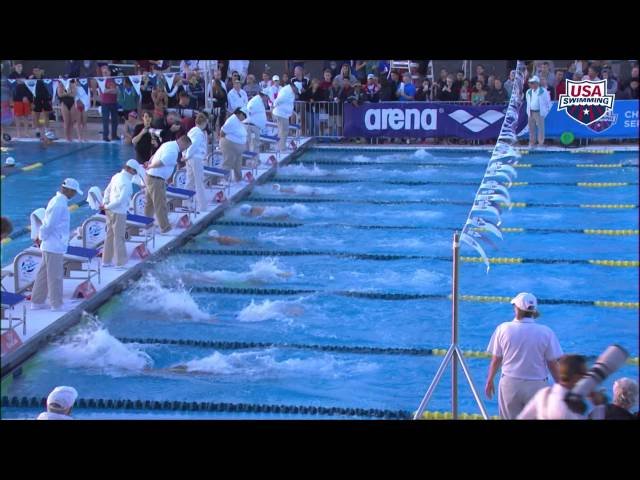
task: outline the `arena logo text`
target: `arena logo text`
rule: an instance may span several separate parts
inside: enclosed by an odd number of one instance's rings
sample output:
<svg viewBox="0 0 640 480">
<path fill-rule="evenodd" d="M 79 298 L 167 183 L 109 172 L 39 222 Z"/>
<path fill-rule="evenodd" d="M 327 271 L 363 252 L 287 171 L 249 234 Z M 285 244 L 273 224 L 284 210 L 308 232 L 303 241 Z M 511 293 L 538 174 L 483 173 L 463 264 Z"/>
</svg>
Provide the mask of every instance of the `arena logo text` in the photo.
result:
<svg viewBox="0 0 640 480">
<path fill-rule="evenodd" d="M 437 109 L 425 109 L 421 111 L 417 109 L 381 108 L 370 108 L 365 115 L 365 128 L 370 131 L 391 129 L 396 130 L 437 130 Z"/>
</svg>

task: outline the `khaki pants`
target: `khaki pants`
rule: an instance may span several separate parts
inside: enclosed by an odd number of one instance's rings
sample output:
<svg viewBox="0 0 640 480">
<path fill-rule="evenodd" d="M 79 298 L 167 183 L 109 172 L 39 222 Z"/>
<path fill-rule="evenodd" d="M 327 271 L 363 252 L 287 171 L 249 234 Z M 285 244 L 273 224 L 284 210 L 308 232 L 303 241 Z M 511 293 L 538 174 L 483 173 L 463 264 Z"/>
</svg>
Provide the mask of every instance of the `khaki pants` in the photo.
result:
<svg viewBox="0 0 640 480">
<path fill-rule="evenodd" d="M 280 138 L 278 146 L 279 151 L 282 151 L 286 149 L 286 143 L 288 134 L 289 126 L 289 119 L 278 116 L 275 116 L 278 126 L 278 135 Z"/>
<path fill-rule="evenodd" d="M 116 266 L 122 266 L 126 264 L 128 260 L 125 242 L 126 220 L 126 214 L 119 214 L 106 210 L 107 222 L 107 229 L 103 252 L 103 264 L 111 264 L 115 253 Z"/>
<path fill-rule="evenodd" d="M 260 144 L 260 135 L 261 131 L 260 128 L 255 125 L 250 125 L 246 124 L 247 132 L 247 139 L 246 150 L 253 152 L 258 152 Z"/>
<path fill-rule="evenodd" d="M 529 135 L 529 144 L 534 146 L 536 137 L 535 134 L 537 128 L 537 138 L 540 145 L 544 144 L 545 135 L 544 126 L 544 118 L 541 116 L 539 111 L 531 111 L 529 117 L 528 123 Z"/>
<path fill-rule="evenodd" d="M 51 307 L 56 308 L 62 306 L 63 284 L 63 279 L 64 275 L 63 266 L 63 260 L 64 254 L 51 253 L 42 251 L 43 259 L 40 269 L 37 274 L 32 291 L 31 301 L 35 304 L 43 304 L 48 296 Z"/>
<path fill-rule="evenodd" d="M 525 380 L 502 376 L 499 383 L 498 391 L 499 413 L 501 418 L 510 420 L 515 419 L 529 401 L 535 394 L 540 389 L 548 386 L 548 380 Z"/>
<path fill-rule="evenodd" d="M 206 211 L 207 203 L 205 192 L 204 179 L 203 159 L 198 157 L 189 157 L 186 163 L 186 189 L 193 190 L 196 192 L 195 198 L 197 211 L 202 212 Z"/>
<path fill-rule="evenodd" d="M 220 142 L 220 147 L 223 154 L 223 163 L 222 167 L 226 169 L 233 170 L 236 182 L 242 181 L 242 154 L 246 144 L 240 144 L 229 141 L 225 136 Z"/>
<path fill-rule="evenodd" d="M 147 175 L 146 178 L 145 205 L 145 216 L 152 217 L 156 218 L 162 232 L 164 233 L 169 231 L 172 227 L 168 218 L 168 210 L 166 196 L 166 181 L 160 178 Z"/>
</svg>

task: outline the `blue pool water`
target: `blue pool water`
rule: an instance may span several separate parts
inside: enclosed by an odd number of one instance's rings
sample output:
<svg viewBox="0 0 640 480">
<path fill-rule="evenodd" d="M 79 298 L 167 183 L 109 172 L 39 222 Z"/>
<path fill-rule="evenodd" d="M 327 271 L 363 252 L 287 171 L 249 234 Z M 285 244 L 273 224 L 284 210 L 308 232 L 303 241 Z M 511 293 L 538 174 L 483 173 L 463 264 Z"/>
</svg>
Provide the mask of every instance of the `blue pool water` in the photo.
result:
<svg viewBox="0 0 640 480">
<path fill-rule="evenodd" d="M 37 143 L 23 143 L 14 143 L 12 150 L 2 153 L 2 164 L 7 156 L 13 156 L 18 164 L 24 166 L 42 161 L 43 166 L 29 171 L 22 171 L 8 175 L 2 180 L 1 189 L 1 213 L 11 219 L 15 232 L 29 225 L 29 215 L 35 209 L 46 206 L 66 177 L 73 177 L 78 180 L 84 193 L 84 197 L 76 196 L 69 203 L 78 203 L 86 199 L 86 192 L 90 186 L 96 185 L 104 189 L 112 175 L 117 172 L 123 163 L 133 156 L 133 149 L 116 144 L 75 144 L 55 143 L 46 148 Z M 12 262 L 15 255 L 32 243 L 28 232 L 1 247 L 1 263 L 3 267 Z M 71 213 L 71 228 L 77 227 L 90 215 L 91 209 L 85 204 Z"/>
<path fill-rule="evenodd" d="M 445 204 L 375 204 L 379 201 L 430 200 L 471 202 L 490 154 L 412 151 L 392 152 L 311 149 L 297 163 L 280 169 L 275 181 L 256 188 L 247 203 L 274 208 L 275 218 L 251 219 L 241 216 L 237 205 L 213 228 L 245 242 L 231 247 L 220 246 L 202 234 L 156 265 L 139 281 L 98 309 L 96 321 L 85 323 L 26 363 L 21 377 L 4 381 L 1 395 L 43 397 L 56 385 L 73 384 L 84 398 L 315 406 L 414 411 L 443 357 L 331 351 L 331 347 L 446 348 L 450 340 L 450 303 L 445 299 L 391 300 L 347 297 L 345 291 L 447 295 L 451 289 L 451 229 L 462 227 L 470 206 Z M 539 262 L 602 259 L 638 261 L 638 236 L 600 236 L 565 231 L 569 229 L 638 229 L 638 209 L 586 209 L 581 204 L 638 204 L 638 169 L 631 166 L 610 169 L 575 167 L 587 163 L 637 163 L 637 152 L 606 155 L 534 154 L 520 159 L 531 168 L 518 168 L 518 181 L 545 185 L 520 185 L 509 189 L 513 202 L 577 205 L 572 207 L 517 207 L 504 211 L 503 226 L 525 228 L 522 233 L 507 233 L 490 256 L 532 259 L 538 262 L 493 266 L 488 276 L 480 263 L 461 263 L 461 294 L 511 296 L 520 291 L 533 291 L 540 299 L 638 302 L 638 268 Z M 638 310 L 560 304 L 541 306 L 541 322 L 554 329 L 565 351 L 595 356 L 616 342 L 638 357 Z M 464 350 L 484 350 L 496 325 L 513 317 L 509 303 L 460 303 L 460 344 Z M 308 418 L 303 415 L 258 415 L 251 413 L 112 411 L 97 408 L 76 410 L 77 418 Z M 450 377 L 447 371 L 427 410 L 450 409 Z M 239 342 L 237 348 L 165 344 L 169 339 Z M 477 386 L 483 386 L 489 362 L 486 358 L 467 359 Z M 3 408 L 2 418 L 33 418 L 37 408 Z M 478 412 L 469 389 L 461 382 L 460 411 Z M 626 365 L 604 383 L 609 391 L 615 378 L 638 375 L 638 365 Z M 634 184 L 610 188 L 581 188 L 576 182 L 624 182 Z M 388 183 L 394 181 L 457 182 L 452 185 L 407 185 Z M 345 254 L 398 255 L 397 259 L 350 257 Z M 485 401 L 490 414 L 497 414 L 496 400 Z M 451 163 L 450 168 L 412 164 L 419 163 Z M 142 343 L 122 343 L 117 339 L 147 339 Z M 323 164 L 328 161 L 352 161 L 354 165 Z M 294 191 L 275 191 L 273 183 Z M 250 225 L 232 225 L 228 222 L 254 222 Z M 266 295 L 254 289 L 275 289 Z M 188 372 L 170 370 L 178 364 Z M 546 233 L 527 229 L 560 230 Z M 462 255 L 477 256 L 465 248 Z M 278 344 L 257 347 L 249 343 Z M 289 255 L 306 250 L 310 255 Z M 380 165 L 355 165 L 374 161 Z"/>
</svg>

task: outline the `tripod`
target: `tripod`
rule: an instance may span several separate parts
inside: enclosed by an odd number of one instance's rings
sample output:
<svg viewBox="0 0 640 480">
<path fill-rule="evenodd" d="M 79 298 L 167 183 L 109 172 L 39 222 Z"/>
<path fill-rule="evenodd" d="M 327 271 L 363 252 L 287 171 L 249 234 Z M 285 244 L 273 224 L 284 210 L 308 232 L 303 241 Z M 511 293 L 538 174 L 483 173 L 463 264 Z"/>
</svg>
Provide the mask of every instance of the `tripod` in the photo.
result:
<svg viewBox="0 0 640 480">
<path fill-rule="evenodd" d="M 458 419 L 458 374 L 457 367 L 459 362 L 476 401 L 485 420 L 489 418 L 481 398 L 474 384 L 468 367 L 464 359 L 463 354 L 458 345 L 458 297 L 459 253 L 460 246 L 459 239 L 459 233 L 455 231 L 453 241 L 453 259 L 452 304 L 452 342 L 449 348 L 415 414 L 413 418 L 415 420 L 420 419 L 431 397 L 445 370 L 451 361 L 452 373 L 452 388 L 451 395 L 453 419 Z"/>
</svg>

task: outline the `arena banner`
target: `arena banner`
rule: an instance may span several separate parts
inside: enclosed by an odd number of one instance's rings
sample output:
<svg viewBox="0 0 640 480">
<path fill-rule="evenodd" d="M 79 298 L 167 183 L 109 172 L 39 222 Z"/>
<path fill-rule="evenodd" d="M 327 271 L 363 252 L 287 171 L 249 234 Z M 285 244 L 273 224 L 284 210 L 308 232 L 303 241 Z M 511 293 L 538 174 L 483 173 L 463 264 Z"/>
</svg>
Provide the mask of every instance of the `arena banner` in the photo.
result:
<svg viewBox="0 0 640 480">
<path fill-rule="evenodd" d="M 639 100 L 615 100 L 613 108 L 596 121 L 586 126 L 566 114 L 564 110 L 558 110 L 558 102 L 552 102 L 551 110 L 545 120 L 545 134 L 546 138 L 559 137 L 565 132 L 571 132 L 577 138 L 587 138 L 591 139 L 604 138 L 639 138 Z"/>
<path fill-rule="evenodd" d="M 473 140 L 483 140 L 494 139 L 498 137 L 508 105 L 483 105 L 479 106 L 425 102 L 383 102 L 379 103 L 368 103 L 357 107 L 346 102 L 344 106 L 344 137 L 414 137 L 418 138 L 433 137 L 455 137 Z M 521 115 L 517 127 L 518 134 L 526 125 L 526 113 Z"/>
</svg>

